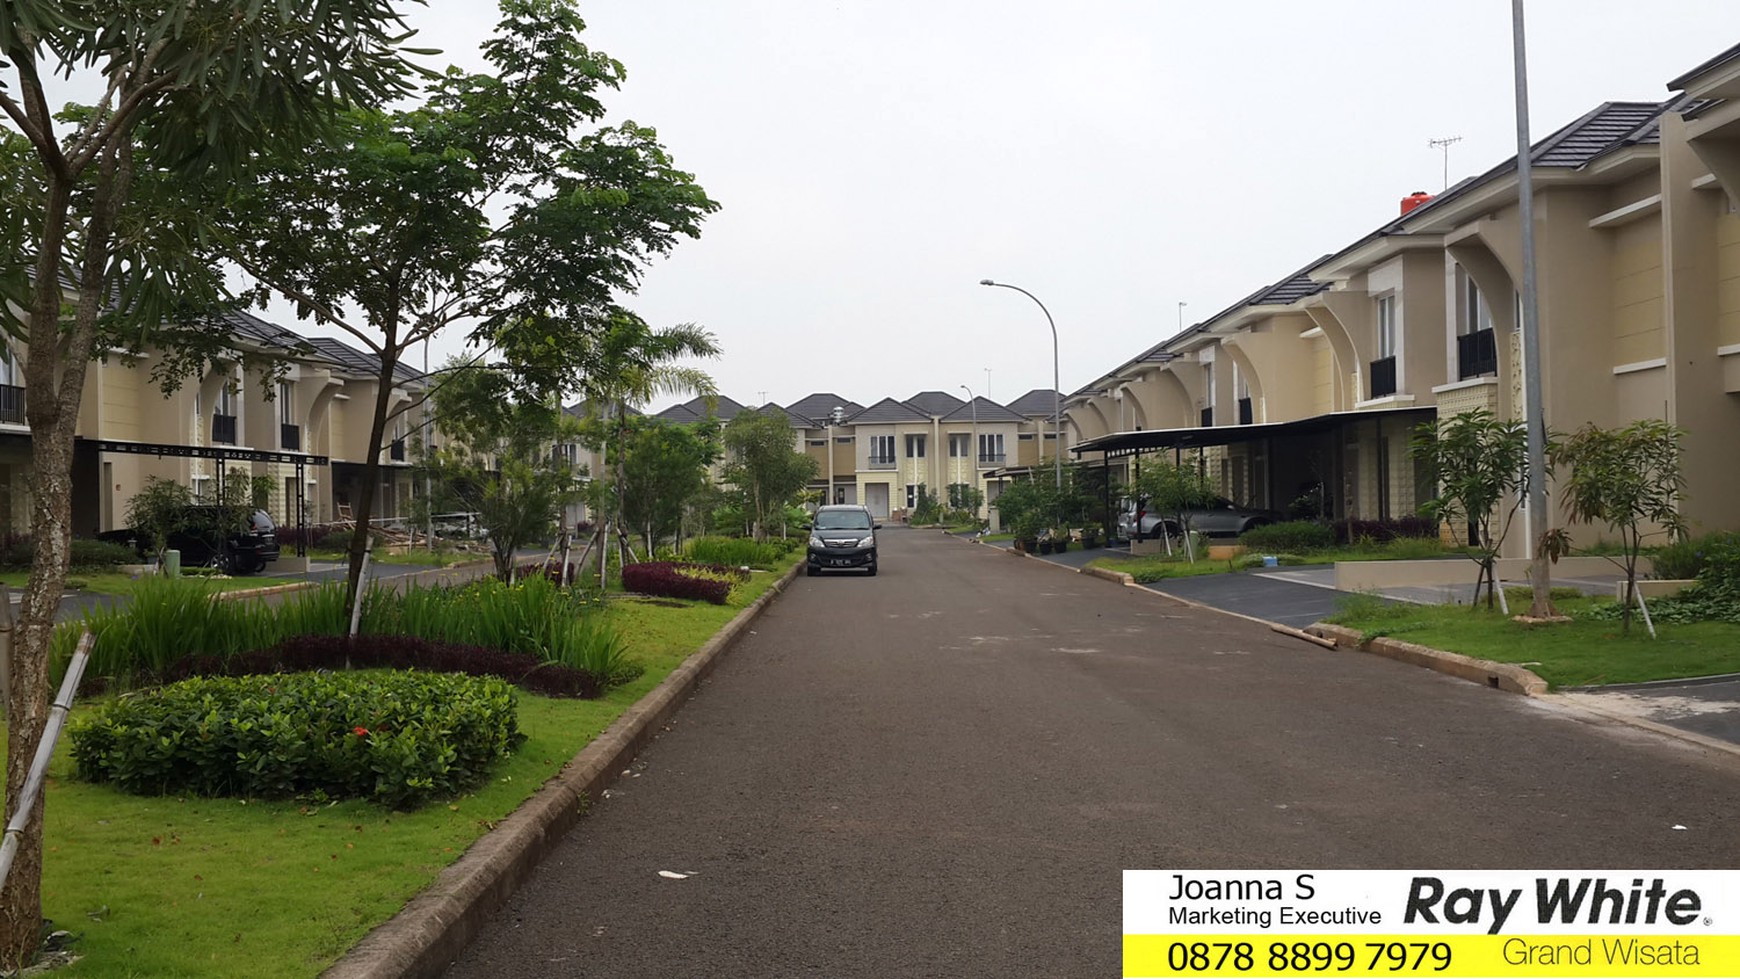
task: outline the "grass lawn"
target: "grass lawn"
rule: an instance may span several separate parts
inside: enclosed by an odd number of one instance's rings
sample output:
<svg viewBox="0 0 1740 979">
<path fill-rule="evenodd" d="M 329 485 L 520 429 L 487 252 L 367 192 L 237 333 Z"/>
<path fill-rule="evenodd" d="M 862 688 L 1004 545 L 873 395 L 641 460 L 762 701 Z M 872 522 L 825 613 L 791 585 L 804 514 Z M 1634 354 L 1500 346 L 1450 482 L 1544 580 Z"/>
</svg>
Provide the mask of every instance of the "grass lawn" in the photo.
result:
<svg viewBox="0 0 1740 979">
<path fill-rule="evenodd" d="M 68 581 L 82 583 L 81 591 L 103 594 L 128 595 L 132 593 L 136 579 L 131 575 L 108 571 L 85 573 L 75 570 L 68 575 Z M 237 591 L 279 586 L 287 583 L 285 579 L 253 576 L 231 578 L 215 577 L 207 579 L 218 591 Z M 24 589 L 28 576 L 28 571 L 0 571 L 0 582 L 17 589 Z M 69 593 L 73 590 L 69 583 Z"/>
<path fill-rule="evenodd" d="M 1180 556 L 1155 555 L 1138 557 L 1107 557 L 1097 558 L 1089 562 L 1089 566 L 1132 575 L 1138 583 L 1151 583 L 1171 578 L 1188 577 L 1226 573 L 1234 570 L 1231 562 L 1200 559 L 1193 563 Z"/>
<path fill-rule="evenodd" d="M 1716 622 L 1657 625 L 1659 638 L 1651 640 L 1640 618 L 1634 620 L 1629 635 L 1622 634 L 1620 622 L 1585 617 L 1595 603 L 1613 604 L 1607 599 L 1576 598 L 1556 600 L 1559 610 L 1575 620 L 1568 624 L 1529 626 L 1511 621 L 1498 610 L 1488 613 L 1484 607 L 1390 605 L 1361 601 L 1349 602 L 1331 621 L 1370 635 L 1382 635 L 1479 658 L 1526 666 L 1555 687 L 1636 682 L 1740 672 L 1740 625 Z M 1526 589 L 1510 591 L 1512 608 L 1526 610 Z"/>
<path fill-rule="evenodd" d="M 81 935 L 75 949 L 84 958 L 62 974 L 74 977 L 254 977 L 315 976 L 372 928 L 391 916 L 497 821 L 508 814 L 602 730 L 778 579 L 777 573 L 758 573 L 735 590 L 728 605 L 618 597 L 606 613 L 619 626 L 647 673 L 599 701 L 557 700 L 520 693 L 519 724 L 529 740 L 481 786 L 465 796 L 412 813 L 392 813 L 360 801 L 308 807 L 297 802 L 137 796 L 73 780 L 64 737 L 51 772 L 47 801 L 44 912 L 57 926 Z"/>
</svg>

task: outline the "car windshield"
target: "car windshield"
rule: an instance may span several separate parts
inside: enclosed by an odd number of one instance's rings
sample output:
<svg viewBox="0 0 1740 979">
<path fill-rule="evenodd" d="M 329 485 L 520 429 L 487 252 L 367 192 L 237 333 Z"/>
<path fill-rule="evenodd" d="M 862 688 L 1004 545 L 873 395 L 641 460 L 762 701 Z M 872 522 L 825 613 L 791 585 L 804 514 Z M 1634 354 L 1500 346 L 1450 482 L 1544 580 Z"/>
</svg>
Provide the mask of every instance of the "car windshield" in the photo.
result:
<svg viewBox="0 0 1740 979">
<path fill-rule="evenodd" d="M 871 530 L 871 520 L 867 512 L 846 510 L 842 511 L 833 511 L 823 510 L 816 515 L 815 530 Z"/>
</svg>

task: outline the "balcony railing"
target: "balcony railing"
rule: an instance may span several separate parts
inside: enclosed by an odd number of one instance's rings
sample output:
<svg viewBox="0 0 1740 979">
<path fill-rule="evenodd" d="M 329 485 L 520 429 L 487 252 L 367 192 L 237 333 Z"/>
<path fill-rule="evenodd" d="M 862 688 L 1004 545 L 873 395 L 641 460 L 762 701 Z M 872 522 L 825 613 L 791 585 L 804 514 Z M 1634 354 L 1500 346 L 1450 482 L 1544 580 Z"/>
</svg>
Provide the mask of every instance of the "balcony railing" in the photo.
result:
<svg viewBox="0 0 1740 979">
<path fill-rule="evenodd" d="M 878 469 L 893 469 L 896 465 L 896 459 L 892 456 L 873 456 L 868 457 L 868 467 L 873 470 Z"/>
<path fill-rule="evenodd" d="M 25 414 L 26 410 L 25 390 L 22 386 L 9 385 L 0 385 L 0 422 L 18 425 L 27 425 Z"/>
<path fill-rule="evenodd" d="M 405 461 L 405 443 L 403 439 L 399 439 L 391 442 L 388 450 L 390 461 L 401 462 Z"/>
<path fill-rule="evenodd" d="M 1374 399 L 1394 395 L 1397 389 L 1396 366 L 1396 358 L 1392 356 L 1370 362 L 1370 397 Z"/>
<path fill-rule="evenodd" d="M 1199 423 L 1201 427 L 1212 427 L 1214 423 L 1213 416 L 1213 407 L 1200 409 Z"/>
<path fill-rule="evenodd" d="M 1460 379 L 1464 380 L 1488 374 L 1496 374 L 1498 370 L 1497 354 L 1494 329 L 1489 328 L 1457 336 L 1457 353 Z"/>
<path fill-rule="evenodd" d="M 281 422 L 281 448 L 290 451 L 299 451 L 301 447 L 300 432 L 300 426 Z"/>
<path fill-rule="evenodd" d="M 213 414 L 212 419 L 211 437 L 213 444 L 237 445 L 237 415 Z"/>
<path fill-rule="evenodd" d="M 1254 416 L 1252 399 L 1248 397 L 1237 399 L 1238 420 L 1238 424 L 1243 425 L 1249 425 L 1253 423 Z"/>
<path fill-rule="evenodd" d="M 1007 458 L 1006 453 L 979 453 L 978 460 L 981 465 L 1001 465 L 1005 463 Z"/>
</svg>

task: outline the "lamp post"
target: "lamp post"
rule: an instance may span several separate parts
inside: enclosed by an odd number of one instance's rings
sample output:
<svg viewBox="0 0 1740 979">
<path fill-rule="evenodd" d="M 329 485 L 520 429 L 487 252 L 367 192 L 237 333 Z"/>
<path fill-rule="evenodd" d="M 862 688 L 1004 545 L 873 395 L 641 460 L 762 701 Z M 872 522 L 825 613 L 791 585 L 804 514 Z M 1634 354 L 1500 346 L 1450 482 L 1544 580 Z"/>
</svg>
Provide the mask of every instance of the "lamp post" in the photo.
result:
<svg viewBox="0 0 1740 979">
<path fill-rule="evenodd" d="M 973 488 L 978 489 L 979 483 L 979 451 L 976 404 L 971 388 L 964 384 L 959 386 L 967 392 L 972 418 L 972 439 L 968 456 Z M 977 515 L 977 508 L 975 508 L 975 518 Z"/>
<path fill-rule="evenodd" d="M 844 409 L 840 406 L 834 406 L 829 414 L 827 454 L 828 460 L 828 484 L 824 497 L 824 505 L 833 504 L 835 495 L 835 427 L 840 424 L 843 419 Z"/>
<path fill-rule="evenodd" d="M 1540 349 L 1533 190 L 1523 0 L 1512 0 L 1518 186 L 1523 259 L 1522 334 L 1528 465 L 1528 525 L 1531 561 L 1529 574 L 1533 593 L 1531 616 L 1548 617 L 1555 613 L 1550 598 L 1550 572 L 1541 539 L 1549 527 L 1546 478 L 1546 435 Z"/>
<path fill-rule="evenodd" d="M 1058 337 L 1054 320 L 1046 307 L 1036 296 L 1021 287 L 1005 283 L 1000 283 L 987 278 L 980 280 L 980 285 L 1012 289 L 1025 295 L 1036 303 L 1045 315 L 1053 335 L 1054 359 L 1054 403 L 1053 432 L 1056 443 L 1054 459 L 1055 482 L 1056 488 L 1061 489 L 1061 453 L 1063 449 L 1063 437 L 1061 433 L 1061 399 L 1058 351 Z"/>
</svg>

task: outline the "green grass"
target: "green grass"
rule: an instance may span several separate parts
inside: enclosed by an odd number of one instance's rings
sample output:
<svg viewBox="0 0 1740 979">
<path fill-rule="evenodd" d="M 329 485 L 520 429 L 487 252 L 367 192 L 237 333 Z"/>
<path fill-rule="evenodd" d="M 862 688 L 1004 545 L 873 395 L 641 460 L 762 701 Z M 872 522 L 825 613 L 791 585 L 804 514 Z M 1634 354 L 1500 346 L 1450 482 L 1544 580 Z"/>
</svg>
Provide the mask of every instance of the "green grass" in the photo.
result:
<svg viewBox="0 0 1740 979">
<path fill-rule="evenodd" d="M 374 551 L 370 558 L 371 563 L 442 568 L 466 563 L 491 561 L 490 555 L 482 552 L 463 552 L 439 549 L 434 551 L 418 548 L 405 553 L 394 554 L 383 551 Z M 310 560 L 332 563 L 344 563 L 348 561 L 348 552 L 342 549 L 311 549 L 307 552 Z"/>
<path fill-rule="evenodd" d="M 1132 575 L 1137 582 L 1150 583 L 1172 578 L 1189 577 L 1227 573 L 1234 570 L 1231 561 L 1213 561 L 1202 557 L 1193 563 L 1180 556 L 1155 555 L 1139 557 L 1100 557 L 1089 562 L 1089 566 Z"/>
<path fill-rule="evenodd" d="M 69 582 L 82 582 L 81 592 L 117 595 L 132 595 L 140 579 L 127 574 L 108 572 L 83 573 L 75 569 L 68 576 Z M 241 591 L 280 586 L 292 582 L 284 579 L 257 576 L 229 577 L 204 577 L 216 591 Z M 0 582 L 17 589 L 25 588 L 28 576 L 28 571 L 0 571 Z"/>
<path fill-rule="evenodd" d="M 647 673 L 596 701 L 546 699 L 521 693 L 519 723 L 529 740 L 476 791 L 414 813 L 393 813 L 358 801 L 321 806 L 225 799 L 139 797 L 72 780 L 64 739 L 52 770 L 47 799 L 44 910 L 57 925 L 79 934 L 77 964 L 59 974 L 102 979 L 196 976 L 254 977 L 315 976 L 371 929 L 391 916 L 497 821 L 506 816 L 585 745 L 742 609 L 770 588 L 779 575 L 760 572 L 734 590 L 728 605 L 614 597 L 608 615 L 629 637 L 632 653 Z"/>
<path fill-rule="evenodd" d="M 999 543 L 1006 544 L 1011 543 L 1014 539 L 1013 533 L 1000 533 L 983 536 L 980 540 L 986 543 Z"/>
<path fill-rule="evenodd" d="M 1608 599 L 1570 598 L 1555 600 L 1560 611 L 1574 619 L 1566 624 L 1531 626 L 1511 621 L 1498 610 L 1487 612 L 1484 606 L 1382 606 L 1374 600 L 1350 600 L 1331 621 L 1360 631 L 1369 637 L 1384 636 L 1489 660 L 1525 666 L 1556 687 L 1639 682 L 1740 672 L 1740 625 L 1712 622 L 1681 624 L 1657 623 L 1659 638 L 1651 640 L 1640 618 L 1634 620 L 1630 634 L 1622 634 L 1619 622 L 1578 616 Z M 1526 611 L 1526 588 L 1509 591 L 1513 611 Z"/>
</svg>

